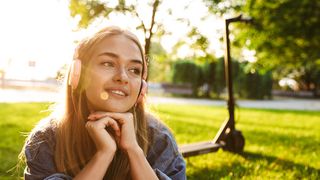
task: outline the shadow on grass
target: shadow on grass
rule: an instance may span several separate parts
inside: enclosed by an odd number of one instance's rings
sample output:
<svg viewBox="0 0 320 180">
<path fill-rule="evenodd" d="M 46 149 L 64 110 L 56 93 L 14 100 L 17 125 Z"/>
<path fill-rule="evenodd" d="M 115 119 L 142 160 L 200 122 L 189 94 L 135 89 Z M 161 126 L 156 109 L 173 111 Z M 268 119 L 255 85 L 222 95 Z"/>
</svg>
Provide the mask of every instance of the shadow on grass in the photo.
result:
<svg viewBox="0 0 320 180">
<path fill-rule="evenodd" d="M 267 161 L 267 162 L 269 165 L 273 164 L 273 166 L 277 166 L 278 169 L 285 171 L 290 170 L 298 172 L 295 177 L 295 178 L 300 179 L 304 177 L 311 177 L 309 176 L 315 177 L 319 177 L 320 175 L 320 169 L 315 168 L 308 165 L 307 166 L 308 162 L 306 162 L 306 164 L 297 163 L 292 161 L 278 158 L 279 157 L 264 155 L 264 154 L 249 152 L 244 152 L 242 155 L 245 159 L 251 162 L 255 162 L 254 163 L 262 160 Z"/>
<path fill-rule="evenodd" d="M 246 130 L 242 131 L 242 132 L 245 137 L 248 144 L 266 147 L 272 148 L 283 147 L 289 152 L 294 153 L 292 150 L 295 149 L 295 152 L 299 152 L 301 156 L 301 154 L 308 153 L 313 151 L 317 152 L 317 148 L 318 150 L 320 146 L 320 141 L 313 136 L 305 135 L 299 135 L 301 136 L 295 135 L 290 135 L 284 134 L 282 133 L 286 130 L 284 129 L 281 131 L 274 132 L 262 131 Z M 277 151 L 277 148 L 273 150 Z"/>
<path fill-rule="evenodd" d="M 211 169 L 207 167 L 203 168 L 195 168 L 195 170 L 192 174 L 188 174 L 187 177 L 188 180 L 206 180 L 221 179 L 225 177 L 231 176 L 232 177 L 239 177 L 243 176 L 244 173 L 249 170 L 243 165 L 239 162 L 232 162 L 234 163 L 229 163 L 218 167 L 218 168 Z"/>
<path fill-rule="evenodd" d="M 255 177 L 256 174 L 260 174 L 260 176 L 271 171 L 278 173 L 274 178 L 297 179 L 305 179 L 303 178 L 312 179 L 318 179 L 320 176 L 320 169 L 315 168 L 307 165 L 307 161 L 305 164 L 296 163 L 292 161 L 281 159 L 277 157 L 256 153 L 250 152 L 245 152 L 239 155 L 245 159 L 244 163 L 234 160 L 225 164 L 214 168 L 204 167 L 196 167 L 197 165 L 190 162 L 190 166 L 195 166 L 196 170 L 192 173 L 187 175 L 189 180 L 195 180 L 227 179 L 231 179 L 235 178 L 238 179 L 246 177 Z M 264 178 L 272 178 L 272 175 L 266 177 Z"/>
</svg>

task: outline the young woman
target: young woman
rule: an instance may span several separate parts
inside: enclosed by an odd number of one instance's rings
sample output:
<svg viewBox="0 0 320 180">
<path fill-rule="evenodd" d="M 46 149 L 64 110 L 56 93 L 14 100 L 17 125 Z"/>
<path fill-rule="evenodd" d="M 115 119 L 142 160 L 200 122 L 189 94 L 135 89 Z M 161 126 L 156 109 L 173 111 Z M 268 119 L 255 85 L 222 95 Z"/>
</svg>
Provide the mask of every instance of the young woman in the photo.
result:
<svg viewBox="0 0 320 180">
<path fill-rule="evenodd" d="M 147 85 L 145 81 L 147 74 L 146 60 L 141 46 L 136 36 L 128 31 L 115 27 L 107 27 L 81 42 L 76 50 L 68 76 L 68 82 L 66 82 L 66 93 L 65 102 L 62 106 L 58 106 L 50 116 L 43 120 L 33 129 L 26 142 L 23 151 L 27 166 L 25 170 L 25 179 L 118 179 L 186 179 L 185 171 L 186 167 L 183 157 L 179 154 L 176 142 L 168 129 L 155 118 L 144 110 L 144 105 L 143 101 Z"/>
</svg>

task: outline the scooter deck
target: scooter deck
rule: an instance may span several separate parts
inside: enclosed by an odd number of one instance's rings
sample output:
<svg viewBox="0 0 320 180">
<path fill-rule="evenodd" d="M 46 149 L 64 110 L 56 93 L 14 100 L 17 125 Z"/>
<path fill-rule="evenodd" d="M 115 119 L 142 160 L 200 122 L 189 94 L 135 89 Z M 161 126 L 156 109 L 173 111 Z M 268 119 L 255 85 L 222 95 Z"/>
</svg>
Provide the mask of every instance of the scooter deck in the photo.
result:
<svg viewBox="0 0 320 180">
<path fill-rule="evenodd" d="M 220 144 L 218 144 L 211 141 L 205 141 L 207 142 L 202 142 L 190 144 L 183 145 L 179 146 L 179 150 L 184 157 L 197 156 L 195 155 L 206 154 L 211 152 L 215 152 L 224 145 Z"/>
</svg>

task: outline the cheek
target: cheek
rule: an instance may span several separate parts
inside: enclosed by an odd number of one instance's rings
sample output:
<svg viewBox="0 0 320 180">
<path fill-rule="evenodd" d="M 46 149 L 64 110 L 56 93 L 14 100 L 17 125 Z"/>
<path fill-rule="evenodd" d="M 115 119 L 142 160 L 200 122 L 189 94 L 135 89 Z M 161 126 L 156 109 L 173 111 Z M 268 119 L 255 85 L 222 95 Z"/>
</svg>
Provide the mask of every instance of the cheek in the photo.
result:
<svg viewBox="0 0 320 180">
<path fill-rule="evenodd" d="M 138 95 L 140 89 L 141 81 L 139 78 L 138 80 L 132 81 L 131 86 L 132 92 L 134 95 Z"/>
<path fill-rule="evenodd" d="M 88 86 L 92 86 L 97 87 L 102 86 L 104 82 L 110 79 L 110 73 L 106 73 L 102 71 L 99 69 L 93 69 L 93 70 L 89 72 L 87 78 Z"/>
<path fill-rule="evenodd" d="M 103 84 L 105 80 L 102 78 L 105 77 L 98 74 L 100 73 L 94 73 L 90 72 L 92 73 L 88 73 L 86 80 L 86 84 L 85 88 L 87 96 L 90 97 L 91 97 L 101 91 Z"/>
<path fill-rule="evenodd" d="M 97 88 L 93 87 L 95 86 L 90 85 L 89 87 L 88 85 L 88 89 L 87 87 L 85 91 L 87 97 L 90 102 L 96 101 L 98 98 L 96 95 L 98 94 Z"/>
</svg>

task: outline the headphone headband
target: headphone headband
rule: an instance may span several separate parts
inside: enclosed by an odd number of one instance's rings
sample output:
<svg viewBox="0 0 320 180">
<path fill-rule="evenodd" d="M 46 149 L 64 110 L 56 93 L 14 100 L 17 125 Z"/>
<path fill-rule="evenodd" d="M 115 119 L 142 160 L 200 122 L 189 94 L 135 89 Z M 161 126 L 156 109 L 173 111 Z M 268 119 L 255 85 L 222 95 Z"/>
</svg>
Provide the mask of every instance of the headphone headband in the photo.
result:
<svg viewBox="0 0 320 180">
<path fill-rule="evenodd" d="M 70 72 L 68 82 L 69 86 L 70 84 L 72 88 L 74 91 L 77 87 L 78 86 L 81 74 L 81 60 L 77 59 L 74 59 L 71 64 L 70 68 Z"/>
</svg>

